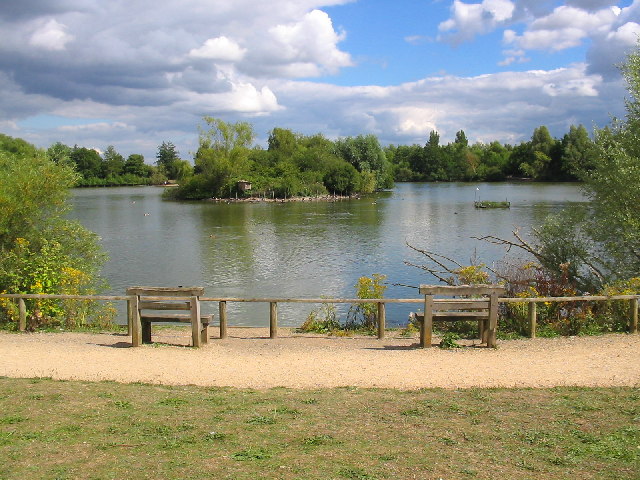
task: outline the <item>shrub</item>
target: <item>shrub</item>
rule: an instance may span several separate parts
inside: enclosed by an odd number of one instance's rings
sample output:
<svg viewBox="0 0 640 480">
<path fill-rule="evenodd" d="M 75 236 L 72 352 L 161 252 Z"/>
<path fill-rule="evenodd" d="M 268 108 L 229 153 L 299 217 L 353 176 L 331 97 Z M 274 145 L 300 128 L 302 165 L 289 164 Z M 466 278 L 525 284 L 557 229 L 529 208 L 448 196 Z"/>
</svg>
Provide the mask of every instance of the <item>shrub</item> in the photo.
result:
<svg viewBox="0 0 640 480">
<path fill-rule="evenodd" d="M 100 249 L 97 236 L 77 223 L 66 218 L 68 190 L 73 186 L 78 177 L 71 167 L 52 162 L 41 152 L 25 155 L 13 155 L 0 151 L 0 266 L 0 293 L 50 294 L 95 294 L 103 285 L 98 276 L 98 270 L 105 258 Z M 70 310 L 65 309 L 73 303 L 56 300 L 37 300 L 25 300 L 29 328 L 33 329 L 53 325 L 74 327 L 86 324 L 94 313 L 103 318 L 106 311 L 97 306 L 75 306 Z M 0 303 L 0 314 L 5 322 L 15 322 L 19 316 L 15 302 L 5 300 Z"/>
<path fill-rule="evenodd" d="M 378 318 L 378 303 L 363 303 L 353 305 L 350 309 L 348 314 L 346 328 L 356 330 L 364 330 L 371 331 L 377 328 Z M 383 298 L 387 286 L 382 283 L 386 280 L 386 275 L 378 274 L 373 274 L 372 277 L 361 276 L 355 286 L 357 298 L 362 299 L 374 299 Z"/>
</svg>

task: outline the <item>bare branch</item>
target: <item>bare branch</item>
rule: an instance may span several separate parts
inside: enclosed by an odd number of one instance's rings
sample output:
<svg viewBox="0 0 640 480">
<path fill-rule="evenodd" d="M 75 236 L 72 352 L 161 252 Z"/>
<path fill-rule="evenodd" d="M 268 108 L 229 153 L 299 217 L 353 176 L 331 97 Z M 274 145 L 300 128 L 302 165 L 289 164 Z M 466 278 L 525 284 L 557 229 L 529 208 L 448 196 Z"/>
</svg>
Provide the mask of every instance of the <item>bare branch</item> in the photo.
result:
<svg viewBox="0 0 640 480">
<path fill-rule="evenodd" d="M 454 264 L 459 268 L 463 268 L 463 265 L 452 259 L 443 255 L 432 252 L 425 250 L 419 249 L 413 246 L 407 242 L 405 242 L 408 247 L 428 257 L 432 261 L 440 266 L 444 269 L 453 274 L 453 271 L 443 263 L 434 257 L 438 257 Z"/>
</svg>

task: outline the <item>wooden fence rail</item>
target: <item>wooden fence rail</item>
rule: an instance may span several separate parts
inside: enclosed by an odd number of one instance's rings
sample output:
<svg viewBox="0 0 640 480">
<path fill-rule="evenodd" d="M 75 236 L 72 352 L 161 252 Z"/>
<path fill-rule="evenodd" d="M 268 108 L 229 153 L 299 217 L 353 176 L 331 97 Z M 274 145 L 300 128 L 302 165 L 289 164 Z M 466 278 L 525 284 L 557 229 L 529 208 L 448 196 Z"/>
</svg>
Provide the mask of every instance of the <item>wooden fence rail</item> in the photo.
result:
<svg viewBox="0 0 640 480">
<path fill-rule="evenodd" d="M 228 334 L 228 326 L 227 303 L 268 303 L 270 307 L 270 338 L 276 338 L 278 333 L 278 303 L 327 304 L 377 304 L 378 320 L 378 328 L 377 335 L 380 339 L 384 338 L 386 318 L 386 304 L 402 303 L 407 304 L 424 304 L 424 298 L 395 299 L 391 298 L 376 299 L 330 298 L 247 298 L 225 297 L 200 297 L 200 302 L 217 302 L 219 306 L 219 315 L 220 337 L 225 339 Z M 629 315 L 628 330 L 632 333 L 638 333 L 638 315 L 640 295 L 594 296 L 557 297 L 498 298 L 498 303 L 527 303 L 529 324 L 529 333 L 532 338 L 536 337 L 537 317 L 537 303 L 557 302 L 564 303 L 574 302 L 629 301 Z M 49 299 L 103 301 L 126 301 L 128 305 L 128 320 L 129 334 L 131 334 L 131 305 L 135 300 L 135 296 L 121 295 L 69 295 L 47 294 L 0 294 L 0 298 L 17 299 L 19 308 L 18 328 L 23 332 L 26 328 L 26 310 L 25 299 Z M 447 300 L 435 299 L 435 302 L 446 302 Z"/>
</svg>

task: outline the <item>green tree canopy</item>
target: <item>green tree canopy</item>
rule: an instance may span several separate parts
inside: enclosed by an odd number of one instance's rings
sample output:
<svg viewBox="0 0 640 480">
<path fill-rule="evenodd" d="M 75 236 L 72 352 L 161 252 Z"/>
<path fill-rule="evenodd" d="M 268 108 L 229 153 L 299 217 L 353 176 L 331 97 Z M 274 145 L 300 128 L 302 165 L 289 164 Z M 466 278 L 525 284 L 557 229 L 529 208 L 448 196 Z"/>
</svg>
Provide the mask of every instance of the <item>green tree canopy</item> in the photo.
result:
<svg viewBox="0 0 640 480">
<path fill-rule="evenodd" d="M 640 52 L 638 48 L 628 56 L 622 70 L 630 95 L 627 105 L 627 115 L 625 120 L 614 119 L 610 127 L 596 131 L 596 148 L 597 160 L 584 176 L 583 191 L 590 201 L 585 205 L 577 206 L 549 219 L 537 233 L 540 257 L 546 268 L 559 274 L 568 269 L 581 289 L 587 290 L 601 287 L 606 284 L 635 277 L 640 273 L 640 184 L 640 138 L 637 134 L 640 123 L 640 106 L 638 102 L 640 90 Z"/>
<path fill-rule="evenodd" d="M 75 184 L 78 175 L 71 167 L 55 163 L 47 158 L 45 153 L 34 148 L 30 154 L 18 154 L 0 150 L 0 291 L 12 293 L 95 293 L 99 285 L 97 274 L 104 258 L 98 243 L 97 236 L 83 228 L 80 224 L 67 218 L 69 189 Z M 30 302 L 30 313 L 41 319 L 62 313 L 54 302 L 46 303 Z M 10 304 L 0 308 L 0 313 L 12 320 L 16 313 Z"/>
<path fill-rule="evenodd" d="M 118 176 L 122 174 L 124 170 L 125 162 L 124 157 L 116 151 L 114 145 L 109 145 L 103 154 L 102 171 L 102 177 L 105 178 Z"/>
<path fill-rule="evenodd" d="M 75 165 L 76 170 L 86 179 L 93 178 L 99 178 L 102 174 L 102 159 L 96 150 L 83 147 L 78 147 L 76 144 L 70 152 L 70 159 Z"/>
</svg>

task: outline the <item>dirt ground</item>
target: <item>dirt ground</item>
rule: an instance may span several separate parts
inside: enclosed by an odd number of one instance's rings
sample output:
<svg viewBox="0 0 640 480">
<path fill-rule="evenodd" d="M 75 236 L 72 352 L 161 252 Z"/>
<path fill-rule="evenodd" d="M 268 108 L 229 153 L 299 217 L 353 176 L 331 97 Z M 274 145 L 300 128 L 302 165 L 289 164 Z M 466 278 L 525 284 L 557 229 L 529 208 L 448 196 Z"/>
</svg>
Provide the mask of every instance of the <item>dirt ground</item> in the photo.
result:
<svg viewBox="0 0 640 480">
<path fill-rule="evenodd" d="M 347 386 L 411 389 L 438 387 L 447 388 L 492 387 L 548 387 L 565 385 L 588 386 L 640 386 L 640 335 L 615 334 L 602 336 L 544 339 L 498 340 L 498 349 L 469 345 L 461 349 L 417 348 L 417 338 L 403 338 L 394 333 L 382 340 L 369 337 L 333 337 L 296 334 L 282 328 L 277 339 L 269 339 L 267 329 L 231 328 L 227 339 L 216 338 L 217 329 L 213 329 L 209 344 L 199 349 L 187 348 L 190 339 L 188 329 L 154 330 L 153 344 L 132 349 L 129 337 L 123 334 L 55 333 L 0 333 L 0 375 L 10 377 L 51 377 L 55 379 L 104 380 L 182 385 L 187 384 L 264 389 L 273 387 L 312 388 Z"/>
</svg>

